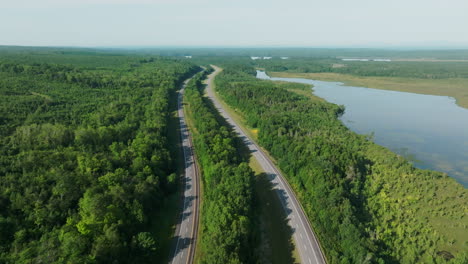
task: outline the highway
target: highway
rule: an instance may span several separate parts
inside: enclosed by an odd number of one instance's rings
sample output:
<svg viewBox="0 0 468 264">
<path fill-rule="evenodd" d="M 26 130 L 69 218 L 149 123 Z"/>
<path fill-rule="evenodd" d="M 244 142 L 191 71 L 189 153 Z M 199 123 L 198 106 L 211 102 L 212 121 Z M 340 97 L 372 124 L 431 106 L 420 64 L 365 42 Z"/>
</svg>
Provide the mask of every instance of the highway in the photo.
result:
<svg viewBox="0 0 468 264">
<path fill-rule="evenodd" d="M 322 252 L 318 241 L 302 208 L 291 188 L 283 176 L 270 159 L 264 152 L 243 130 L 225 110 L 215 94 L 213 87 L 213 81 L 215 77 L 222 69 L 213 65 L 210 65 L 216 70 L 208 76 L 206 92 L 208 97 L 212 100 L 215 106 L 223 117 L 229 122 L 238 135 L 245 143 L 249 148 L 253 156 L 258 162 L 269 177 L 269 179 L 272 183 L 273 187 L 278 195 L 287 215 L 288 221 L 293 231 L 293 237 L 302 264 L 325 264 L 326 260 Z"/>
<path fill-rule="evenodd" d="M 177 109 L 180 126 L 180 133 L 184 159 L 185 161 L 185 172 L 182 178 L 183 186 L 183 207 L 175 232 L 175 243 L 174 250 L 171 258 L 170 263 L 175 264 L 184 264 L 193 263 L 194 256 L 197 238 L 196 239 L 199 219 L 199 179 L 200 181 L 199 170 L 195 161 L 195 160 L 191 136 L 186 123 L 183 104 L 183 96 L 186 86 L 190 79 L 187 79 L 178 93 L 178 105 Z"/>
</svg>

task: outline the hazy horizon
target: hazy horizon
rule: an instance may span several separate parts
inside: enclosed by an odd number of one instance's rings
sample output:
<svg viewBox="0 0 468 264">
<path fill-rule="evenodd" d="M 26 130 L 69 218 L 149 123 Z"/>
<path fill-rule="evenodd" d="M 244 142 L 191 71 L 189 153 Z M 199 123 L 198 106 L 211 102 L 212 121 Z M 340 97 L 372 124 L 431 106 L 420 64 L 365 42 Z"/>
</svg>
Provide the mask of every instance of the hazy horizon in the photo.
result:
<svg viewBox="0 0 468 264">
<path fill-rule="evenodd" d="M 2 8 L 0 14 L 0 45 L 116 48 L 135 47 L 218 47 L 323 48 L 468 48 L 468 17 L 465 13 L 468 8 L 468 2 L 461 0 L 414 0 L 410 2 L 401 0 L 389 1 L 361 0 L 353 1 L 337 0 L 318 2 L 302 0 L 280 1 L 269 1 L 261 0 L 253 2 L 242 0 L 231 2 L 208 0 L 191 1 L 186 0 L 2 0 Z"/>
<path fill-rule="evenodd" d="M 429 44 L 425 45 L 405 45 L 399 46 L 393 45 L 369 45 L 369 44 L 342 46 L 338 45 L 320 46 L 299 46 L 281 45 L 277 46 L 247 45 L 230 46 L 226 45 L 211 46 L 207 45 L 132 45 L 97 45 L 95 46 L 65 45 L 7 45 L 0 44 L 0 47 L 17 47 L 32 48 L 36 47 L 41 48 L 67 48 L 100 49 L 347 49 L 392 50 L 437 50 L 468 50 L 468 44 L 452 45 L 446 44 L 448 45 Z"/>
</svg>

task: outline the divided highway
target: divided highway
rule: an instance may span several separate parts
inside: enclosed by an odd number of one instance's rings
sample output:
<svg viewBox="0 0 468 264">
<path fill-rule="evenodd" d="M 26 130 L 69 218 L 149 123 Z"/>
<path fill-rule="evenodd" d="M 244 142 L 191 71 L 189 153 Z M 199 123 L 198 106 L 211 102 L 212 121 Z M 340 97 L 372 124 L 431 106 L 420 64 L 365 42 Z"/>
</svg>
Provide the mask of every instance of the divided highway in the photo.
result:
<svg viewBox="0 0 468 264">
<path fill-rule="evenodd" d="M 197 238 L 196 239 L 199 219 L 199 198 L 200 194 L 199 187 L 199 179 L 200 181 L 199 170 L 195 160 L 191 136 L 186 123 L 183 105 L 183 97 L 186 85 L 191 79 L 187 79 L 178 93 L 178 116 L 180 124 L 181 141 L 183 150 L 183 154 L 185 162 L 185 172 L 182 180 L 183 182 L 183 207 L 178 224 L 177 225 L 175 235 L 175 246 L 170 263 L 175 264 L 184 264 L 193 263 L 194 256 Z"/>
<path fill-rule="evenodd" d="M 222 69 L 212 65 L 215 71 L 208 76 L 208 82 L 206 90 L 208 96 L 213 102 L 215 106 L 223 117 L 229 122 L 238 135 L 245 143 L 249 148 L 253 156 L 259 163 L 267 174 L 275 189 L 281 201 L 287 215 L 290 225 L 292 229 L 296 247 L 303 264 L 325 264 L 326 261 L 313 231 L 303 210 L 290 186 L 270 159 L 256 143 L 251 139 L 247 135 L 222 106 L 217 98 L 213 89 L 213 81 L 215 77 Z"/>
</svg>

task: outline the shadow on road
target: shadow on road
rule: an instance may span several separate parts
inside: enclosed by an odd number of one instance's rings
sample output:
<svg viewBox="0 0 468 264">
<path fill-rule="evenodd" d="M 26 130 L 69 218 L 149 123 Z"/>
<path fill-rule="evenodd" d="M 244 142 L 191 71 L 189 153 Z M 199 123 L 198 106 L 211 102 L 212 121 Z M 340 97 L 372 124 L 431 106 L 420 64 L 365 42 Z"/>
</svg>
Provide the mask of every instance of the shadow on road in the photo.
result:
<svg viewBox="0 0 468 264">
<path fill-rule="evenodd" d="M 186 209 L 191 207 L 192 205 L 193 199 L 194 201 L 196 197 L 194 196 L 187 196 L 184 200 L 184 206 L 183 210 L 187 210 Z"/>
<path fill-rule="evenodd" d="M 190 212 L 186 212 L 182 213 L 182 219 L 181 217 L 182 221 L 183 221 L 187 219 L 192 213 L 191 210 Z"/>
<path fill-rule="evenodd" d="M 288 215 L 292 212 L 285 212 L 279 198 L 277 190 L 271 182 L 268 175 L 264 173 L 256 176 L 256 187 L 255 185 L 257 202 L 255 206 L 257 207 L 259 214 L 260 224 L 260 254 L 259 258 L 261 263 L 286 264 L 296 263 L 295 256 L 295 249 L 293 237 L 294 230 L 289 225 Z M 285 198 L 280 195 L 281 199 Z"/>
<path fill-rule="evenodd" d="M 288 198 L 286 191 L 278 189 L 275 189 L 278 196 L 278 197 L 283 204 L 284 205 L 285 205 L 289 203 Z M 287 206 L 283 206 L 284 211 L 287 217 L 288 216 L 292 213 L 292 211 L 291 209 L 286 207 Z"/>
<path fill-rule="evenodd" d="M 173 259 L 182 251 L 189 247 L 189 246 L 193 241 L 193 239 L 185 237 L 175 236 L 174 239 L 174 245 L 176 245 L 175 251 L 174 252 L 170 258 L 168 263 L 172 263 Z"/>
</svg>

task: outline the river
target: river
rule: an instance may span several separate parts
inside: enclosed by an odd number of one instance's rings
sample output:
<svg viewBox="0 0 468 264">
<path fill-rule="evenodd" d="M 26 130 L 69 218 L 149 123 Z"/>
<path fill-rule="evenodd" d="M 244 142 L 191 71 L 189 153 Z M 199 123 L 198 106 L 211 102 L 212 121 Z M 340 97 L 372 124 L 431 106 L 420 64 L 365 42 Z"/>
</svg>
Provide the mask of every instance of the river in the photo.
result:
<svg viewBox="0 0 468 264">
<path fill-rule="evenodd" d="M 264 79 L 301 83 L 313 85 L 312 91 L 315 95 L 333 103 L 345 106 L 345 112 L 341 117 L 341 121 L 349 128 L 358 134 L 373 134 L 374 142 L 388 148 L 397 153 L 408 157 L 413 160 L 414 165 L 419 168 L 435 170 L 444 172 L 468 188 L 468 110 L 455 104 L 455 100 L 451 97 L 427 95 L 350 86 L 346 86 L 338 82 L 330 82 L 296 78 L 270 78 L 264 71 L 257 71 L 257 78 Z"/>
</svg>

